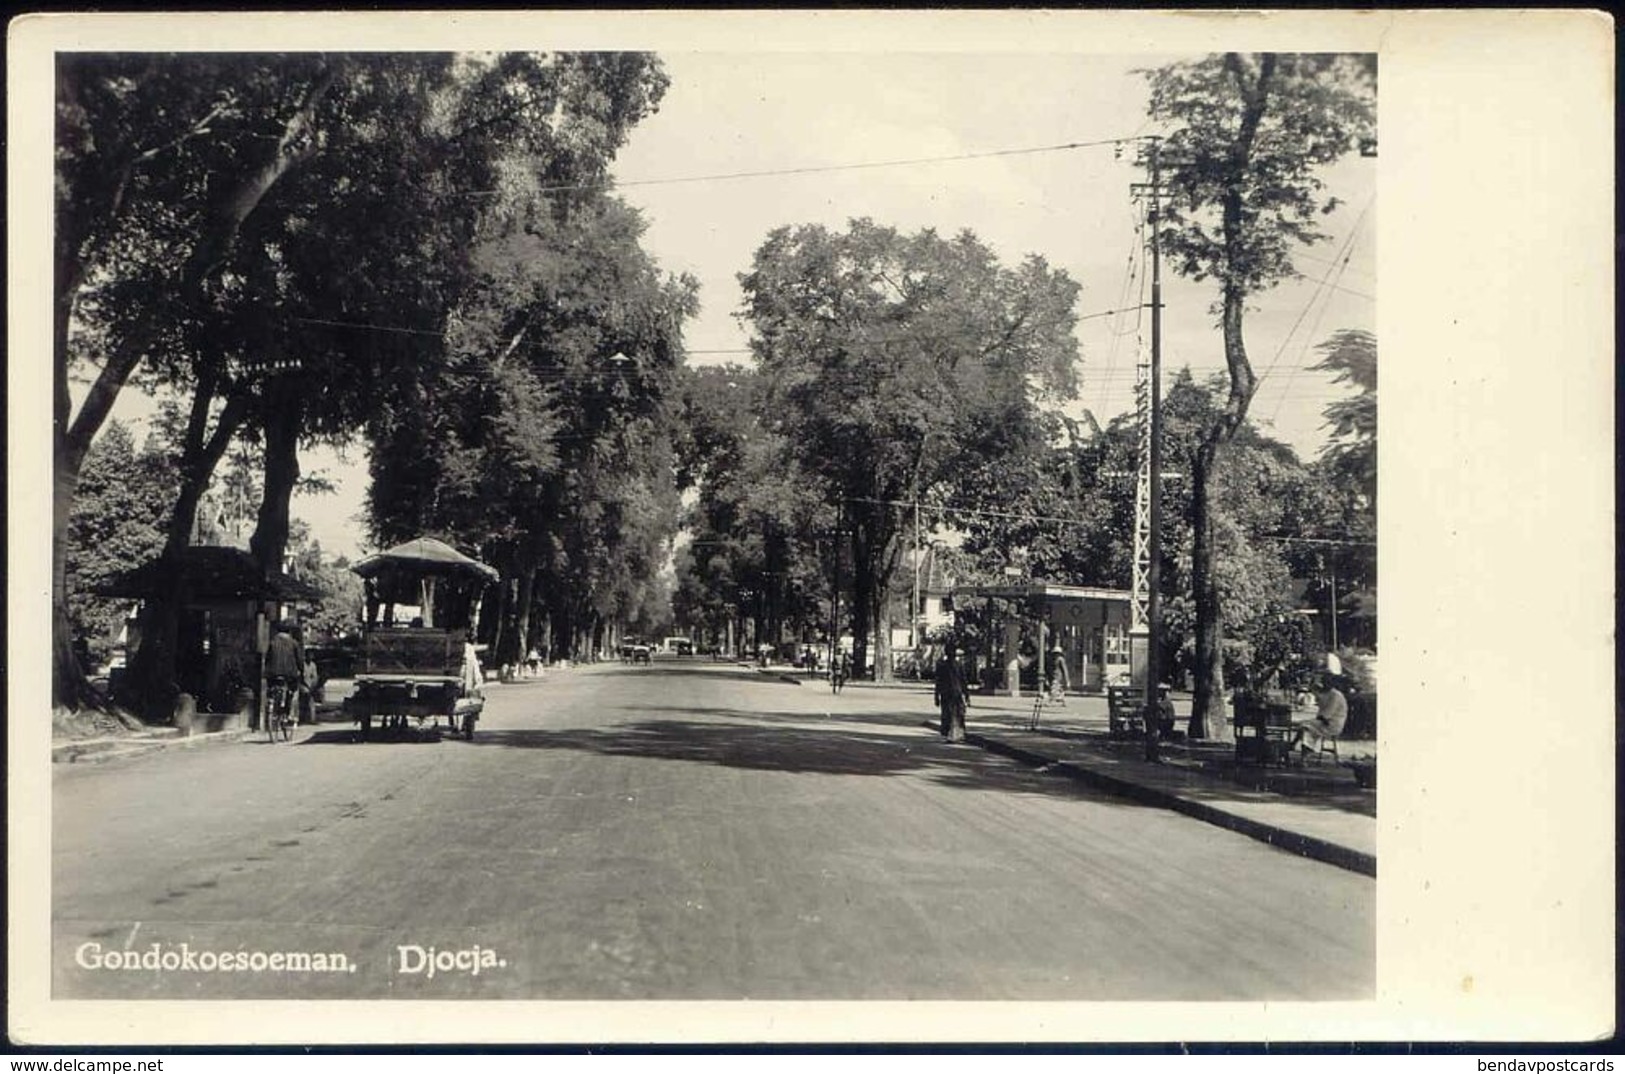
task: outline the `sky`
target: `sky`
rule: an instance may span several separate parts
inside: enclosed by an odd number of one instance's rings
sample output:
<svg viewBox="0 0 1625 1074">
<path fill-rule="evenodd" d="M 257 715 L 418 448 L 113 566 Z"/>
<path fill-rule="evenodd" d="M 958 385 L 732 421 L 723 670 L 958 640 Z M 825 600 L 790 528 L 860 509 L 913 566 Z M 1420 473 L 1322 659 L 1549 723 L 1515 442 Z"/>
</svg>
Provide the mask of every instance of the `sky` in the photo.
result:
<svg viewBox="0 0 1625 1074">
<path fill-rule="evenodd" d="M 1146 80 L 1137 70 L 1173 57 L 1116 58 L 1076 54 L 685 52 L 661 52 L 671 83 L 658 112 L 635 128 L 612 169 L 622 197 L 641 210 L 648 226 L 644 244 L 665 271 L 690 273 L 700 281 L 701 312 L 684 331 L 692 364 L 744 360 L 748 336 L 736 317 L 742 298 L 736 278 L 774 227 L 818 222 L 835 229 L 860 216 L 903 230 L 974 231 L 1009 265 L 1035 253 L 1079 282 L 1080 397 L 1070 411 L 1090 410 L 1102 423 L 1132 408 L 1136 356 L 1148 355 L 1150 322 L 1144 311 L 1092 317 L 1150 300 L 1130 184 L 1142 180 L 1128 149 L 1119 155 L 1110 145 L 1068 149 L 1049 148 L 1155 133 L 1145 114 Z M 1329 239 L 1298 260 L 1302 278 L 1259 295 L 1245 325 L 1249 355 L 1262 380 L 1251 410 L 1252 420 L 1309 458 L 1324 442 L 1323 408 L 1343 391 L 1306 367 L 1317 361 L 1313 347 L 1339 328 L 1375 329 L 1376 162 L 1356 155 L 1327 170 L 1322 178 L 1345 205 L 1322 220 Z M 366 449 L 359 444 L 342 453 L 313 448 L 301 458 L 306 473 L 320 473 L 336 486 L 335 493 L 297 497 L 292 508 L 330 554 L 362 552 Z M 1164 264 L 1164 380 L 1186 365 L 1199 375 L 1223 369 L 1222 346 L 1213 315 L 1214 287 L 1181 279 Z M 1000 153 L 972 160 L 918 162 L 933 158 Z M 793 171 L 802 173 L 721 179 L 738 173 Z"/>
</svg>

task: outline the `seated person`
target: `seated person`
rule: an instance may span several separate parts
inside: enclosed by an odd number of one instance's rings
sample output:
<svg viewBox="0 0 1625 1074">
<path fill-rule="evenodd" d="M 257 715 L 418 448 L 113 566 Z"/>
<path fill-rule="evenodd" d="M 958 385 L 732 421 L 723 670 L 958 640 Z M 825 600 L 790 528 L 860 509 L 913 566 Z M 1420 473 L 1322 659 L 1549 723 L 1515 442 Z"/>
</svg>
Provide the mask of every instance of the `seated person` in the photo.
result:
<svg viewBox="0 0 1625 1074">
<path fill-rule="evenodd" d="M 1292 745 L 1299 747 L 1307 754 L 1314 748 L 1318 748 L 1323 741 L 1335 739 L 1342 731 L 1348 717 L 1348 705 L 1346 697 L 1334 684 L 1332 677 L 1324 673 L 1319 680 L 1319 688 L 1315 694 L 1316 711 L 1312 717 L 1292 720 Z"/>
</svg>

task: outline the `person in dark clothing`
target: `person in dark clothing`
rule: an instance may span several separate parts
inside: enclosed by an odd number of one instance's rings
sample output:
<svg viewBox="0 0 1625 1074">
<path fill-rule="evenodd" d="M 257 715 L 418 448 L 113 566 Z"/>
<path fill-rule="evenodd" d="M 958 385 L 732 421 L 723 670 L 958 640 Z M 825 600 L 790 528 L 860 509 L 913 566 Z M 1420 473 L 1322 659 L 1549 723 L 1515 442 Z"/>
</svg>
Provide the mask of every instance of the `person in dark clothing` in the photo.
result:
<svg viewBox="0 0 1625 1074">
<path fill-rule="evenodd" d="M 304 705 L 301 696 L 305 689 L 305 664 L 302 647 L 288 623 L 279 621 L 266 653 L 265 664 L 265 675 L 268 686 L 280 681 L 285 685 L 292 700 L 292 711 L 297 714 L 303 711 Z"/>
<path fill-rule="evenodd" d="M 954 645 L 951 641 L 946 644 L 944 652 L 936 667 L 934 699 L 941 712 L 941 735 L 950 742 L 962 742 L 965 737 L 965 719 L 968 700 L 968 690 L 958 662 Z"/>
<path fill-rule="evenodd" d="M 289 625 L 284 622 L 277 624 L 276 631 L 270 642 L 266 657 L 266 678 L 283 678 L 302 685 L 304 674 L 304 662 L 302 650 Z"/>
</svg>

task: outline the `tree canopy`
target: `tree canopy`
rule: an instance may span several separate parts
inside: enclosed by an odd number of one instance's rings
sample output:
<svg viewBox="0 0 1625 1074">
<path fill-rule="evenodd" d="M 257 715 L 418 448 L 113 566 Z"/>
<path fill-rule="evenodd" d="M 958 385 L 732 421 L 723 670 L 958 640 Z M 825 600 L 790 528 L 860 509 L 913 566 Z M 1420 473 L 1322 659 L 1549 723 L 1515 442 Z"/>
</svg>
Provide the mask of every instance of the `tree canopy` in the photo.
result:
<svg viewBox="0 0 1625 1074">
<path fill-rule="evenodd" d="M 841 537 L 851 550 L 855 659 L 863 667 L 871 635 L 881 643 L 876 672 L 886 675 L 890 578 L 899 561 L 904 508 L 962 483 L 978 461 L 998 457 L 1046 435 L 1038 404 L 1068 397 L 1075 391 L 1075 305 L 1079 286 L 1035 255 L 1009 269 L 970 231 L 946 238 L 929 229 L 910 236 L 861 218 L 839 233 L 815 224 L 770 232 L 741 281 L 747 299 L 742 315 L 753 331 L 752 348 L 766 382 L 762 418 L 838 510 Z"/>
<path fill-rule="evenodd" d="M 57 521 L 65 526 L 79 464 L 120 390 L 130 381 L 190 397 L 181 454 L 182 487 L 170 525 L 171 544 L 183 542 L 203 488 L 235 435 L 247 436 L 260 446 L 266 474 L 251 547 L 268 570 L 280 565 L 289 536 L 288 499 L 300 479 L 298 451 L 313 439 L 345 439 L 377 416 L 377 385 L 421 380 L 448 360 L 449 319 L 481 272 L 471 259 L 498 206 L 519 204 L 512 191 L 549 189 L 548 198 L 529 197 L 528 214 L 563 216 L 601 197 L 609 162 L 633 125 L 656 108 L 668 81 L 655 57 L 639 53 L 407 54 L 64 54 L 58 72 L 57 273 Z M 74 662 L 58 617 L 58 696 L 72 701 Z M 82 368 L 93 378 L 77 413 L 71 413 L 67 377 Z M 55 604 L 67 600 L 59 550 Z M 166 680 L 161 652 L 153 681 Z"/>
</svg>

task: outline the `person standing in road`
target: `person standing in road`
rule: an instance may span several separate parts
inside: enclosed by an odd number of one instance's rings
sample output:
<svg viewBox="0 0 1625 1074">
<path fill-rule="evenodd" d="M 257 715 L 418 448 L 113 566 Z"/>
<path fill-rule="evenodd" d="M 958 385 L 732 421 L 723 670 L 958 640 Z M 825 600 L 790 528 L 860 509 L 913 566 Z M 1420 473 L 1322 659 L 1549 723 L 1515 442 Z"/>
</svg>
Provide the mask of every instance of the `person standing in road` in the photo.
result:
<svg viewBox="0 0 1625 1074">
<path fill-rule="evenodd" d="M 1068 673 L 1064 653 L 1058 638 L 1052 644 L 1046 655 L 1045 675 L 1048 700 L 1057 705 L 1065 705 L 1065 693 L 1069 685 Z"/>
<path fill-rule="evenodd" d="M 941 734 L 948 742 L 962 742 L 965 737 L 965 720 L 968 697 L 967 686 L 958 662 L 954 642 L 950 640 L 945 644 L 944 653 L 936 666 L 934 700 L 941 712 Z"/>
</svg>

